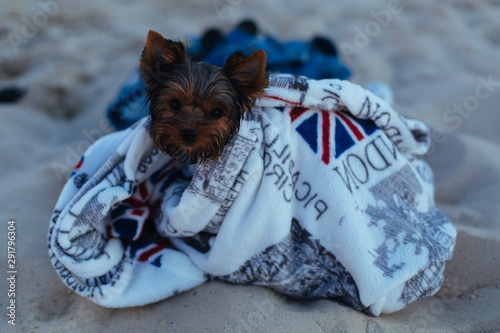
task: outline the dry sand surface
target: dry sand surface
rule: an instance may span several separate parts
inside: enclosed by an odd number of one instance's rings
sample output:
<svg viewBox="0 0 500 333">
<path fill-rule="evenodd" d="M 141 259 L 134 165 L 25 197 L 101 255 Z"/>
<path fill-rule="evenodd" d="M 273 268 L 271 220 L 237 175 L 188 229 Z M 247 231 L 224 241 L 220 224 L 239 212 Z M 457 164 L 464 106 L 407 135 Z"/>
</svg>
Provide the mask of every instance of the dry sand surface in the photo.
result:
<svg viewBox="0 0 500 333">
<path fill-rule="evenodd" d="M 0 275 L 0 332 L 125 332 L 129 331 L 216 332 L 487 332 L 500 331 L 500 126 L 500 1 L 343 1 L 264 1 L 234 0 L 134 2 L 130 0 L 88 1 L 50 0 L 33 1 L 3 0 L 0 7 L 0 88 L 13 85 L 27 88 L 27 94 L 16 104 L 0 104 Z M 66 178 L 90 142 L 111 131 L 106 122 L 105 110 L 127 75 L 137 64 L 149 28 L 175 38 L 199 35 L 207 28 L 215 26 L 227 31 L 244 18 L 254 18 L 262 30 L 283 40 L 308 39 L 318 33 L 336 40 L 343 61 L 355 72 L 350 80 L 361 84 L 373 80 L 384 80 L 394 88 L 397 110 L 406 116 L 422 120 L 433 128 L 433 148 L 427 158 L 435 172 L 437 204 L 452 220 L 459 231 L 454 258 L 447 265 L 444 284 L 438 294 L 394 314 L 371 318 L 336 301 L 326 300 L 299 302 L 284 298 L 265 288 L 212 282 L 159 303 L 142 307 L 123 309 L 102 308 L 70 291 L 59 279 L 48 258 L 46 247 L 47 228 L 53 207 Z M 16 327 L 7 324 L 8 286 L 6 268 L 8 219 L 14 219 L 16 228 Z"/>
</svg>

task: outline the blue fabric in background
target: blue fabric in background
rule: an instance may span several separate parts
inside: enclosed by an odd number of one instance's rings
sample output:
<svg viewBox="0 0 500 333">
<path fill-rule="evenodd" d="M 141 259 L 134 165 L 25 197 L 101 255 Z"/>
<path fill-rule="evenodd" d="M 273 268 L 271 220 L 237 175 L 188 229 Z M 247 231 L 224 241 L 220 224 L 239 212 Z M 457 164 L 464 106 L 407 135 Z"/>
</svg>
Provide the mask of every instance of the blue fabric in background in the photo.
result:
<svg viewBox="0 0 500 333">
<path fill-rule="evenodd" d="M 324 37 L 317 36 L 308 41 L 297 41 L 281 42 L 271 36 L 259 33 L 256 24 L 251 21 L 243 21 L 225 36 L 218 29 L 209 29 L 199 38 L 194 38 L 190 41 L 189 52 L 196 60 L 215 65 L 222 66 L 228 57 L 236 51 L 242 51 L 248 55 L 262 48 L 267 54 L 267 72 L 272 73 L 287 73 L 305 76 L 314 79 L 336 78 L 341 79 L 347 79 L 351 73 L 348 67 L 340 62 L 333 42 Z M 120 130 L 128 127 L 147 114 L 147 107 L 145 97 L 145 90 L 139 78 L 139 72 L 137 68 L 126 80 L 117 97 L 110 105 L 108 109 L 108 118 L 114 128 Z"/>
</svg>

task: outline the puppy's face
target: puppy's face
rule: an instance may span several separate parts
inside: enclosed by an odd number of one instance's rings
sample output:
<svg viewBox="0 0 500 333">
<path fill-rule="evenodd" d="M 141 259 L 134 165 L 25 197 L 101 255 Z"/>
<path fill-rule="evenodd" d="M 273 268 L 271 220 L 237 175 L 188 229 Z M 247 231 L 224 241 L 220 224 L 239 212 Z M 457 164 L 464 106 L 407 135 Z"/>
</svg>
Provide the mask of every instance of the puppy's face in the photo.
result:
<svg viewBox="0 0 500 333">
<path fill-rule="evenodd" d="M 245 113 L 250 111 L 255 100 L 262 95 L 269 82 L 265 69 L 266 55 L 264 51 L 258 51 L 246 58 L 240 53 L 233 54 L 222 67 L 192 61 L 187 55 L 182 43 L 166 40 L 156 32 L 150 30 L 140 64 L 141 77 L 146 86 L 151 124 L 150 131 L 156 147 L 164 153 L 174 157 L 179 163 L 194 163 L 217 159 L 230 139 L 237 133 L 241 120 Z"/>
</svg>

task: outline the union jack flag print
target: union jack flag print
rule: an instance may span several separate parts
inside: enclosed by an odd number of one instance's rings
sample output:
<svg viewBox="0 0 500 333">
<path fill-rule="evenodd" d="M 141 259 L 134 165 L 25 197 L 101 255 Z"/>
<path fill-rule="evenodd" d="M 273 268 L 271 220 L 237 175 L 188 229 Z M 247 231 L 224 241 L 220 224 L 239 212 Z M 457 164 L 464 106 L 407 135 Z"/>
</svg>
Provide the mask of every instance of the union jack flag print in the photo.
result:
<svg viewBox="0 0 500 333">
<path fill-rule="evenodd" d="M 127 199 L 122 201 L 121 205 L 111 211 L 111 224 L 106 224 L 106 235 L 107 239 L 118 238 L 126 239 L 130 243 L 129 250 L 129 257 L 141 262 L 148 262 L 157 267 L 161 267 L 161 263 L 162 251 L 166 248 L 172 248 L 173 246 L 167 238 L 160 238 L 153 242 L 149 241 L 144 241 L 141 239 L 147 239 L 154 229 L 154 217 L 161 203 L 162 194 L 166 187 L 175 179 L 181 177 L 179 171 L 174 168 L 166 170 L 162 169 L 154 174 L 148 179 L 139 184 L 133 194 Z"/>
<path fill-rule="evenodd" d="M 333 112 L 318 110 L 312 110 L 302 107 L 293 107 L 288 112 L 291 122 L 296 130 L 306 142 L 313 152 L 321 155 L 321 160 L 328 166 L 333 155 L 335 159 L 358 142 L 371 135 L 378 129 L 373 122 L 352 117 L 341 111 Z"/>
</svg>

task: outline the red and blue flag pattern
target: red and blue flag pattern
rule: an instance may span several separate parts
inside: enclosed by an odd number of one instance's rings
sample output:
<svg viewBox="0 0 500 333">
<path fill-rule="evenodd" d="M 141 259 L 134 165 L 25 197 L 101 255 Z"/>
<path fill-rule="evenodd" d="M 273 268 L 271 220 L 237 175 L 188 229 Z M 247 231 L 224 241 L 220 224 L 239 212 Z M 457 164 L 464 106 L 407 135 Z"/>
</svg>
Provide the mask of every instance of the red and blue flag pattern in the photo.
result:
<svg viewBox="0 0 500 333">
<path fill-rule="evenodd" d="M 374 133 L 379 129 L 372 121 L 364 120 L 349 116 L 345 113 L 341 111 L 334 112 L 318 110 L 314 110 L 302 107 L 293 107 L 288 110 L 291 122 L 296 130 L 305 141 L 314 153 L 320 155 L 323 163 L 329 165 L 332 158 L 337 158 L 350 148 Z"/>
<path fill-rule="evenodd" d="M 131 197 L 125 200 L 115 209 L 111 213 L 111 223 L 106 225 L 106 236 L 108 239 L 119 238 L 130 241 L 129 252 L 129 257 L 140 262 L 148 262 L 157 267 L 161 267 L 162 250 L 166 248 L 173 248 L 173 246 L 167 238 L 156 237 L 157 241 L 151 242 L 151 234 L 154 233 L 154 218 L 161 204 L 163 191 L 171 184 L 172 180 L 181 176 L 176 168 L 172 168 L 168 170 L 161 170 L 152 175 L 149 179 L 139 184 Z"/>
</svg>

